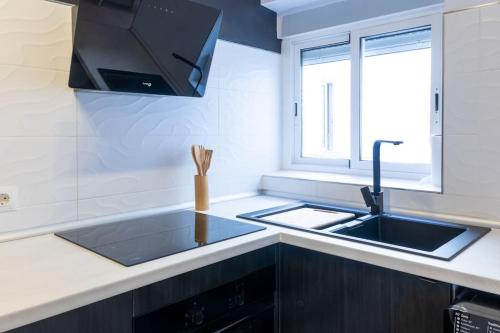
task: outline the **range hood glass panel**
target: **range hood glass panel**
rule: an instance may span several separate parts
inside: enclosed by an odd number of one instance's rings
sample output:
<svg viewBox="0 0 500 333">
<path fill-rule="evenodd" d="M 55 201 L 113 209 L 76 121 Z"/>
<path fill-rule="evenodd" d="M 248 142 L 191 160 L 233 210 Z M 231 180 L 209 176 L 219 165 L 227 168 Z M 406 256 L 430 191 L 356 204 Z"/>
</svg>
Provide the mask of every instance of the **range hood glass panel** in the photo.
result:
<svg viewBox="0 0 500 333">
<path fill-rule="evenodd" d="M 222 14 L 219 10 L 186 0 L 127 0 L 127 6 L 117 4 L 116 1 L 80 0 L 76 15 L 77 19 L 74 34 L 74 47 L 69 84 L 71 88 L 133 93 L 188 96 L 200 97 L 204 95 L 216 41 L 220 28 Z"/>
</svg>

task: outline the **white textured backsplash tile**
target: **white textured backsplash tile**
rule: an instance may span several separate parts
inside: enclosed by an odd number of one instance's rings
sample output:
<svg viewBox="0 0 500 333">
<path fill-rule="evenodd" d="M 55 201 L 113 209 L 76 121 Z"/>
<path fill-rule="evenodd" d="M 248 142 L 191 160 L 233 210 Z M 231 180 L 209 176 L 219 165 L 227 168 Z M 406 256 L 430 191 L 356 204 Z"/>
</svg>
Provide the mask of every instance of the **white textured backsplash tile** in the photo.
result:
<svg viewBox="0 0 500 333">
<path fill-rule="evenodd" d="M 453 73 L 445 69 L 447 80 L 444 81 L 444 92 L 443 99 L 444 106 L 443 121 L 444 132 L 446 135 L 469 134 L 474 134 L 478 131 L 480 120 L 480 115 L 483 111 L 482 106 L 487 101 L 479 99 L 482 93 L 481 72 Z"/>
<path fill-rule="evenodd" d="M 498 206 L 498 200 L 490 197 L 464 195 L 444 194 L 446 195 L 424 193 L 420 192 L 400 191 L 391 191 L 389 206 L 393 209 L 400 209 L 411 210 L 433 214 L 446 214 L 450 215 L 489 219 L 496 221 L 499 220 L 498 210 L 494 208 Z"/>
<path fill-rule="evenodd" d="M 480 47 L 481 43 L 480 36 L 480 9 L 471 10 L 449 14 L 445 15 L 445 22 L 444 31 L 445 29 L 444 39 L 445 49 L 444 47 L 445 75 L 452 73 L 474 72 L 479 69 L 480 53 Z"/>
<path fill-rule="evenodd" d="M 476 107 L 470 110 L 473 115 L 477 118 L 478 126 L 476 132 L 477 134 L 486 135 L 496 135 L 499 133 L 500 119 L 500 69 L 496 70 L 488 70 L 479 72 L 478 82 L 480 82 L 480 89 L 476 96 L 477 103 Z"/>
<path fill-rule="evenodd" d="M 362 198 L 360 198 L 361 193 L 359 189 L 362 186 L 357 186 L 355 187 L 350 185 L 331 183 L 328 182 L 318 183 L 316 190 L 317 191 L 316 195 L 320 198 L 330 201 L 355 203 L 359 203 Z"/>
<path fill-rule="evenodd" d="M 500 69 L 500 6 L 496 5 L 482 7 L 480 10 L 481 25 L 480 26 L 480 38 L 481 42 L 480 49 L 481 60 L 480 65 L 480 70 L 485 70 Z"/>
<path fill-rule="evenodd" d="M 216 141 L 214 137 L 161 136 L 154 136 L 136 137 L 119 137 L 79 138 L 79 198 L 82 199 L 119 194 L 174 188 L 192 184 L 192 176 L 195 172 L 195 167 L 190 154 L 190 145 L 195 142 L 216 148 L 215 159 L 219 153 L 215 145 Z"/>
<path fill-rule="evenodd" d="M 267 93 L 259 93 L 244 91 L 221 90 L 220 95 L 220 110 L 221 118 L 220 122 L 221 130 L 221 134 L 226 135 L 241 135 L 239 136 L 262 134 L 272 136 L 274 131 L 279 127 L 280 116 L 273 111 L 280 108 L 279 99 L 274 95 Z"/>
<path fill-rule="evenodd" d="M 475 192 L 477 196 L 477 173 L 472 170 L 478 171 L 481 166 L 480 157 L 479 137 L 476 135 L 448 135 L 444 140 L 444 156 L 443 166 L 444 170 L 443 189 L 446 194 L 453 194 L 457 195 Z"/>
<path fill-rule="evenodd" d="M 23 230 L 50 225 L 74 221 L 77 219 L 77 201 L 64 201 L 57 203 L 44 205 L 40 205 L 24 207 L 20 207 L 18 211 L 4 213 L 0 214 L 0 234 L 5 234 L 16 231 Z"/>
<path fill-rule="evenodd" d="M 0 64 L 0 113 L 2 121 L 0 121 L 0 137 L 32 136 L 76 136 L 76 121 L 75 98 L 73 90 L 67 87 L 68 72 L 30 68 Z"/>
<path fill-rule="evenodd" d="M 78 134 L 82 137 L 89 136 L 112 137 L 134 136 L 139 137 L 148 135 L 153 136 L 167 136 L 178 135 L 182 136 L 193 135 L 217 135 L 219 131 L 219 90 L 210 87 L 203 98 L 177 97 L 173 96 L 161 97 L 79 92 L 77 96 L 78 102 Z"/>
<path fill-rule="evenodd" d="M 97 138 L 79 138 L 79 198 L 83 199 L 147 191 L 171 189 L 192 186 L 195 169 L 189 150 L 192 143 L 202 144 L 215 150 L 209 176 L 213 195 L 226 195 L 241 192 L 255 191 L 258 187 L 262 170 L 276 170 L 280 166 L 276 154 L 279 146 L 256 136 L 219 137 L 213 136 L 170 136 L 166 137 L 146 136 L 141 138 L 128 136 L 127 137 Z M 234 182 L 229 184 L 228 179 Z"/>
<path fill-rule="evenodd" d="M 79 200 L 78 205 L 78 218 L 83 219 L 109 215 L 122 213 L 158 207 L 162 207 L 194 201 L 194 187 L 185 186 L 187 187 L 175 187 L 167 189 L 130 193 Z"/>
<path fill-rule="evenodd" d="M 309 197 L 317 197 L 317 190 L 318 182 L 314 181 L 295 179 L 286 178 L 270 177 L 263 177 L 261 187 L 266 190 L 273 192 L 279 192 L 287 194 L 294 194 L 303 195 Z"/>
<path fill-rule="evenodd" d="M 279 158 L 275 155 L 278 150 L 279 152 L 278 137 L 275 132 L 266 133 L 256 131 L 255 135 L 247 136 L 221 136 L 217 138 L 218 142 L 215 148 L 211 170 L 208 172 L 213 175 L 232 176 L 246 176 L 251 175 L 253 176 L 262 175 L 262 170 L 277 170 L 279 167 Z"/>
<path fill-rule="evenodd" d="M 491 135 L 480 135 L 478 144 L 480 151 L 480 156 L 479 161 L 480 167 L 475 170 L 476 178 L 477 182 L 474 187 L 478 196 L 493 198 L 500 201 L 500 147 L 498 143 L 500 142 L 500 134 L 497 134 Z"/>
<path fill-rule="evenodd" d="M 72 41 L 71 32 L 72 27 L 71 14 L 71 7 L 40 0 L 0 0 L 0 44 L 2 48 L 0 55 L 0 64 L 22 65 L 32 67 L 63 70 L 68 71 L 71 57 L 71 45 Z"/>
<path fill-rule="evenodd" d="M 225 176 L 219 175 L 214 175 L 210 176 L 209 181 L 209 193 L 211 197 L 215 197 L 230 196 L 235 194 L 244 193 L 256 192 L 260 185 L 261 174 L 237 174 L 237 172 Z M 191 197 L 191 200 L 194 201 L 194 192 Z"/>
<path fill-rule="evenodd" d="M 277 97 L 280 93 L 281 59 L 279 55 L 274 54 L 250 47 L 243 47 L 240 45 L 228 42 L 218 42 L 214 62 L 219 70 L 220 89 L 233 90 L 249 92 L 257 92 L 273 94 Z"/>
<path fill-rule="evenodd" d="M 76 138 L 65 137 L 57 138 L 33 138 L 0 138 L 0 185 L 5 186 L 14 186 L 19 188 L 18 194 L 20 207 L 76 200 L 77 196 L 76 165 Z"/>
</svg>

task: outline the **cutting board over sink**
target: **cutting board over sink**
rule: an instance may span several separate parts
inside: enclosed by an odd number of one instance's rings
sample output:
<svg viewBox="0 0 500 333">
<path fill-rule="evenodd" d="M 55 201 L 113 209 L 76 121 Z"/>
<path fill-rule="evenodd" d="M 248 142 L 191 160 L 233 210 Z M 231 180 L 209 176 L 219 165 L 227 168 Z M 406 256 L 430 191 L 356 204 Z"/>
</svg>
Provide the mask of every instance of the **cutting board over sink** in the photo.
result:
<svg viewBox="0 0 500 333">
<path fill-rule="evenodd" d="M 332 225 L 341 222 L 354 219 L 355 215 L 351 213 L 338 212 L 334 211 L 324 210 L 306 207 L 304 207 L 261 217 L 265 220 L 277 223 L 283 223 L 304 228 L 315 228 L 315 229 Z"/>
</svg>

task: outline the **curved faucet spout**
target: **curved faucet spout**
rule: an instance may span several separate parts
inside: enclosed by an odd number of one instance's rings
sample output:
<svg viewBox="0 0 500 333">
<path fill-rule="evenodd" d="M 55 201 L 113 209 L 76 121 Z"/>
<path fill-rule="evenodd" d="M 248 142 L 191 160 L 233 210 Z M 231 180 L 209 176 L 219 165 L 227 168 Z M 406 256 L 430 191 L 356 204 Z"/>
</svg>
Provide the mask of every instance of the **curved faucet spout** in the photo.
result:
<svg viewBox="0 0 500 333">
<path fill-rule="evenodd" d="M 387 143 L 395 145 L 399 145 L 405 142 L 401 141 L 377 140 L 373 144 L 373 191 L 376 197 L 381 191 L 381 175 L 380 166 L 381 162 L 380 161 L 380 148 L 383 143 Z"/>
<path fill-rule="evenodd" d="M 374 215 L 383 214 L 384 207 L 383 206 L 383 194 L 381 190 L 381 182 L 380 159 L 380 146 L 384 143 L 389 143 L 394 145 L 398 145 L 403 144 L 403 141 L 378 140 L 374 142 L 373 149 L 373 192 L 370 192 L 369 187 L 365 187 L 361 189 L 362 194 L 364 199 L 367 206 L 371 208 L 371 214 Z"/>
</svg>

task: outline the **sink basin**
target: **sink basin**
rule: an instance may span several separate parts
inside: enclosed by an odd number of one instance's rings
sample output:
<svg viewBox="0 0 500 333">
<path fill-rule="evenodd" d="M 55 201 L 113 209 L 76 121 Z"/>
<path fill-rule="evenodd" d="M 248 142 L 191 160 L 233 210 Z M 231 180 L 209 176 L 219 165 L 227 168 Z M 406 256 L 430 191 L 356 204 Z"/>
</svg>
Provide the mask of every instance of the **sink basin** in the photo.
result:
<svg viewBox="0 0 500 333">
<path fill-rule="evenodd" d="M 351 223 L 342 228 L 329 228 L 332 230 L 323 230 L 338 236 L 359 242 L 416 254 L 443 260 L 451 260 L 460 253 L 491 230 L 489 228 L 470 226 L 424 219 L 384 214 L 380 216 L 367 215 L 356 220 L 356 223 Z"/>
<path fill-rule="evenodd" d="M 264 223 L 276 225 L 306 232 L 333 237 L 419 255 L 447 261 L 452 259 L 490 231 L 488 228 L 451 223 L 417 218 L 386 214 L 379 216 L 371 215 L 367 212 L 323 204 L 304 202 L 298 202 L 293 204 L 242 214 L 237 217 Z M 274 214 L 295 210 L 303 208 L 310 208 L 328 211 L 350 213 L 354 216 L 353 220 L 341 222 L 319 229 L 307 228 L 270 221 L 268 217 Z"/>
<path fill-rule="evenodd" d="M 434 251 L 465 232 L 468 228 L 453 225 L 449 225 L 428 221 L 422 221 L 414 219 L 395 217 L 385 215 L 367 218 L 359 224 L 351 227 L 347 227 L 334 232 L 335 233 L 363 239 L 419 250 L 430 252 Z"/>
</svg>

